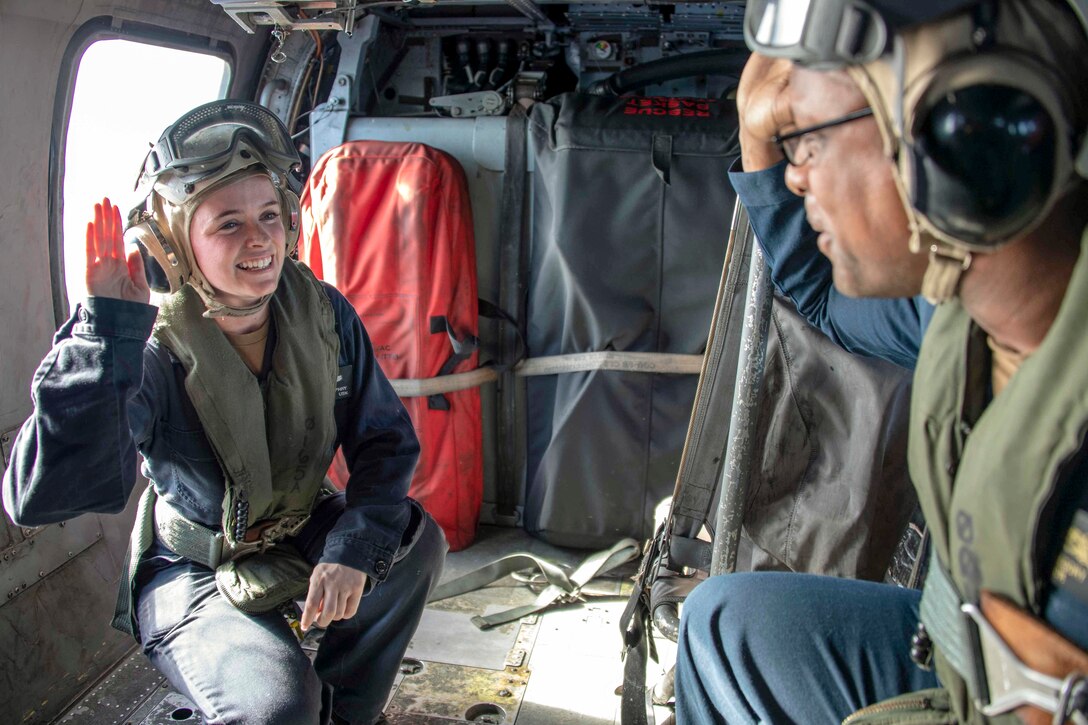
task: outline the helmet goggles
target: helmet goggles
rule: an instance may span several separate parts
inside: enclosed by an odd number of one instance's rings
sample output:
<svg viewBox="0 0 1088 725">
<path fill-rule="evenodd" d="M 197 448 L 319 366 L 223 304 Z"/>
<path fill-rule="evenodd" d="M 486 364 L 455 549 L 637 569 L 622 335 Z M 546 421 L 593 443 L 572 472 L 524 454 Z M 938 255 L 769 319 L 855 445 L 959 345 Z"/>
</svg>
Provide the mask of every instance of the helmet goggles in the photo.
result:
<svg viewBox="0 0 1088 725">
<path fill-rule="evenodd" d="M 138 187 L 153 184 L 156 191 L 175 204 L 183 203 L 192 193 L 197 183 L 216 180 L 246 166 L 261 162 L 270 172 L 281 176 L 301 162 L 286 130 L 278 118 L 262 105 L 244 101 L 216 101 L 195 108 L 166 129 L 145 159 L 138 181 Z"/>
<path fill-rule="evenodd" d="M 907 3 L 900 0 L 748 0 L 744 21 L 745 40 L 750 49 L 765 56 L 786 58 L 804 65 L 824 69 L 868 63 L 877 59 L 889 49 L 891 40 L 897 30 L 931 20 L 978 3 L 980 0 L 913 0 Z"/>
</svg>

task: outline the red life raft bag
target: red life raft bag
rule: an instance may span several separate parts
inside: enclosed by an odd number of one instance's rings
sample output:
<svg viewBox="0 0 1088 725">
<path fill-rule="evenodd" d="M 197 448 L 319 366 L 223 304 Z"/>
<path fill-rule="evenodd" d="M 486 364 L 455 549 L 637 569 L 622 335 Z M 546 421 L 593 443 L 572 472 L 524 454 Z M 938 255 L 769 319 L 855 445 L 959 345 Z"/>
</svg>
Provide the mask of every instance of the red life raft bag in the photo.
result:
<svg viewBox="0 0 1088 725">
<path fill-rule="evenodd" d="M 303 226 L 298 258 L 344 294 L 357 311 L 371 339 L 380 367 L 390 380 L 428 378 L 475 369 L 479 361 L 473 343 L 478 335 L 477 275 L 471 209 L 463 170 L 451 156 L 422 144 L 353 141 L 330 150 L 317 160 L 302 195 Z M 410 415 L 421 444 L 421 456 L 408 494 L 417 499 L 442 527 L 452 550 L 463 549 L 474 539 L 482 496 L 482 439 L 480 394 L 477 387 L 428 397 L 401 398 Z M 340 451 L 328 473 L 337 487 L 345 487 L 349 471 Z"/>
</svg>

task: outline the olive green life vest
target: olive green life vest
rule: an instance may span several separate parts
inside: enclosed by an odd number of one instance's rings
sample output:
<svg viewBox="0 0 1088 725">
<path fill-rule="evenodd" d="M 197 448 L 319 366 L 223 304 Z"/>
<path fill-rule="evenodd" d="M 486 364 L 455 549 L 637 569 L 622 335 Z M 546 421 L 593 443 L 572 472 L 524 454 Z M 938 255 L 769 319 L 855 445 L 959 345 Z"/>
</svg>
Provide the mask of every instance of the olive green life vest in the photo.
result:
<svg viewBox="0 0 1088 725">
<path fill-rule="evenodd" d="M 308 269 L 288 259 L 284 266 L 280 283 L 270 301 L 271 314 L 277 325 L 277 335 L 265 391 L 212 319 L 203 317 L 204 304 L 193 288 L 185 286 L 163 304 L 153 335 L 180 360 L 186 372 L 185 388 L 225 474 L 226 488 L 221 526 L 228 543 L 237 544 L 253 524 L 308 516 L 333 456 L 336 428 L 333 414 L 339 344 L 332 307 L 323 289 Z"/>
<path fill-rule="evenodd" d="M 203 317 L 204 303 L 188 284 L 163 303 L 153 335 L 180 360 L 186 372 L 185 387 L 224 473 L 221 533 L 187 520 L 156 496 L 153 483 L 142 495 L 122 574 L 113 626 L 139 638 L 133 603 L 135 575 L 139 559 L 157 535 L 173 551 L 216 570 L 217 587 L 237 608 L 252 612 L 267 611 L 306 590 L 310 567 L 292 547 L 272 544 L 300 529 L 308 519 L 333 456 L 336 437 L 334 410 L 339 351 L 333 308 L 324 290 L 308 268 L 288 259 L 270 305 L 277 332 L 272 364 L 264 389 L 212 319 Z M 260 543 L 243 543 L 250 526 L 265 524 Z"/>
<path fill-rule="evenodd" d="M 1027 611 L 1041 614 L 1040 594 L 1051 572 L 1041 570 L 1041 555 L 1054 543 L 1052 504 L 1066 485 L 1083 485 L 1082 481 L 1067 481 L 1067 464 L 1083 449 L 1088 417 L 1088 256 L 1083 252 L 1088 233 L 1082 240 L 1082 251 L 1058 315 L 1039 349 L 1024 362 L 1001 395 L 988 402 L 991 360 L 984 333 L 976 326 L 958 301 L 941 304 L 924 338 L 915 372 L 908 457 L 910 472 L 932 535 L 934 557 L 923 595 L 922 618 L 934 641 L 936 670 L 960 722 L 985 722 L 971 700 L 977 686 L 964 679 L 976 677 L 969 627 L 954 619 L 959 602 L 977 603 L 980 589 L 1000 593 Z M 989 722 L 1020 722 L 1009 715 Z M 959 599 L 953 607 L 941 599 Z"/>
</svg>

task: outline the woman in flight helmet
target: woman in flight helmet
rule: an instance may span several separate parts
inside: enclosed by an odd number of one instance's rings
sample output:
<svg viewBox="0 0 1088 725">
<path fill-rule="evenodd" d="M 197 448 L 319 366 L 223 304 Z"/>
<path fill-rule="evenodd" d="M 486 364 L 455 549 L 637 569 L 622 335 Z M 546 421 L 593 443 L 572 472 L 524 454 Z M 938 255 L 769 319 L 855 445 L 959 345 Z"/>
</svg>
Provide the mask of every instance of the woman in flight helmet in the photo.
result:
<svg viewBox="0 0 1088 725">
<path fill-rule="evenodd" d="M 299 201 L 287 185 L 288 172 L 300 162 L 285 128 L 273 114 L 257 104 L 226 99 L 195 108 L 168 128 L 148 155 L 140 177 L 148 198 L 131 216 L 123 238 L 138 248 L 125 255 L 120 213 L 105 199 L 87 228 L 87 300 L 60 330 L 34 381 L 35 411 L 19 433 L 4 480 L 4 505 L 15 522 L 39 526 L 89 512 L 121 512 L 136 481 L 137 450 L 149 484 L 141 496 L 113 625 L 136 636 L 150 660 L 214 723 L 376 722 L 441 565 L 446 546 L 440 529 L 406 492 L 420 450 L 410 420 L 377 364 L 367 335 L 348 301 L 291 258 L 299 233 Z M 302 596 L 301 628 L 328 627 L 312 666 L 285 615 Z M 342 447 L 352 474 L 345 493 L 332 493 L 322 485 L 336 446 Z M 151 287 L 167 294 L 159 310 L 148 304 Z"/>
</svg>

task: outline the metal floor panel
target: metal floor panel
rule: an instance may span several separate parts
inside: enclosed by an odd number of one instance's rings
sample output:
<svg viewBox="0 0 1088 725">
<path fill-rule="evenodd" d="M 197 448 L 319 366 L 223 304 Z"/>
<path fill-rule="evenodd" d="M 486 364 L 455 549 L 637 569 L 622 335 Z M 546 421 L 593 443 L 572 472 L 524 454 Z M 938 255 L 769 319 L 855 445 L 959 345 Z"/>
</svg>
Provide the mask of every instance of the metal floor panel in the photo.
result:
<svg viewBox="0 0 1088 725">
<path fill-rule="evenodd" d="M 428 605 L 385 710 L 392 725 L 441 725 L 470 722 L 492 725 L 618 725 L 622 668 L 618 620 L 625 603 L 617 594 L 628 591 L 633 567 L 592 589 L 613 596 L 591 599 L 585 604 L 569 606 L 480 633 L 468 620 L 476 614 L 488 614 L 531 602 L 537 596 L 527 586 L 508 577 L 484 589 Z M 170 687 L 140 652 L 133 652 L 58 721 L 64 725 L 156 725 L 203 722 L 190 701 Z M 469 550 L 448 554 L 443 578 L 445 582 L 511 553 L 526 551 L 573 567 L 590 552 L 559 549 L 532 538 L 520 529 L 482 527 L 477 541 Z M 675 658 L 675 645 L 659 637 L 657 642 L 662 664 L 650 663 L 649 684 L 656 682 Z M 303 646 L 312 654 L 319 638 L 309 636 Z M 656 709 L 659 723 L 668 712 L 663 708 Z"/>
<path fill-rule="evenodd" d="M 432 662 L 500 670 L 504 668 L 509 653 L 516 641 L 519 625 L 515 622 L 483 631 L 478 630 L 471 622 L 472 613 L 445 611 L 430 608 L 425 611 L 405 657 Z"/>
</svg>

